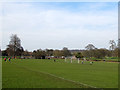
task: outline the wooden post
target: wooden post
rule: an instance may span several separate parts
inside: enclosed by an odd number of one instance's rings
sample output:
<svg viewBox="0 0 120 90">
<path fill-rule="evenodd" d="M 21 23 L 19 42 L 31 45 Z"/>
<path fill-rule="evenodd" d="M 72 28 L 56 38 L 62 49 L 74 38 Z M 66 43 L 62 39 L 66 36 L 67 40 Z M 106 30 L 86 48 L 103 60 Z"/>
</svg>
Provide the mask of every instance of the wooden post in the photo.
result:
<svg viewBox="0 0 120 90">
<path fill-rule="evenodd" d="M 65 61 L 66 63 L 66 59 L 65 57 Z"/>
<path fill-rule="evenodd" d="M 72 62 L 72 57 L 71 59 L 71 64 Z"/>
</svg>

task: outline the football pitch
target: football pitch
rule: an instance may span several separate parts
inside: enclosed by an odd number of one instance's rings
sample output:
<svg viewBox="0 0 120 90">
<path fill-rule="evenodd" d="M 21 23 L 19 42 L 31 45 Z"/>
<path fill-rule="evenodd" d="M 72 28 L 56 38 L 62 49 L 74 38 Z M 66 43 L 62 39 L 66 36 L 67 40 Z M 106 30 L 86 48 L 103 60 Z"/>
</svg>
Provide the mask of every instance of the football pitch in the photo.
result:
<svg viewBox="0 0 120 90">
<path fill-rule="evenodd" d="M 11 62 L 7 61 L 8 62 L 2 61 L 2 88 L 118 88 L 118 63 L 106 62 L 93 62 L 93 64 L 91 66 L 89 61 L 85 61 L 82 65 L 81 62 L 81 60 L 79 64 L 78 65 L 77 60 L 73 60 L 72 64 L 68 59 L 65 63 L 65 61 L 61 59 L 57 59 L 55 63 L 54 60 L 40 59 L 13 59 L 15 60 L 11 60 Z"/>
</svg>

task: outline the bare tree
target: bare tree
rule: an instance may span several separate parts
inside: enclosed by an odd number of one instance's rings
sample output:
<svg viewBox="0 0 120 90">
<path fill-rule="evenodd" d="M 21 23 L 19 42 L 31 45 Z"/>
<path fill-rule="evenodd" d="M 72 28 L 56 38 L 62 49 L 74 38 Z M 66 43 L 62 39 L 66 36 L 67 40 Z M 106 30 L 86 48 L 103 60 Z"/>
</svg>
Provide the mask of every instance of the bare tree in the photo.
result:
<svg viewBox="0 0 120 90">
<path fill-rule="evenodd" d="M 118 40 L 118 47 L 120 50 L 120 37 Z"/>
<path fill-rule="evenodd" d="M 9 43 L 9 45 L 7 45 L 7 51 L 10 57 L 11 56 L 15 56 L 13 57 L 17 56 L 21 56 L 21 55 L 23 51 L 23 47 L 21 45 L 21 41 L 19 37 L 15 34 L 14 34 L 9 38 L 11 39 Z"/>
<path fill-rule="evenodd" d="M 71 52 L 69 51 L 67 47 L 64 47 L 62 51 L 63 55 L 63 56 L 68 57 L 66 56 L 71 56 Z"/>
<path fill-rule="evenodd" d="M 96 49 L 96 47 L 92 44 L 88 44 L 85 48 L 88 50 Z"/>
<path fill-rule="evenodd" d="M 110 40 L 109 42 L 110 46 L 109 48 L 111 51 L 115 50 L 117 46 L 116 45 L 115 41 L 114 40 Z"/>
</svg>

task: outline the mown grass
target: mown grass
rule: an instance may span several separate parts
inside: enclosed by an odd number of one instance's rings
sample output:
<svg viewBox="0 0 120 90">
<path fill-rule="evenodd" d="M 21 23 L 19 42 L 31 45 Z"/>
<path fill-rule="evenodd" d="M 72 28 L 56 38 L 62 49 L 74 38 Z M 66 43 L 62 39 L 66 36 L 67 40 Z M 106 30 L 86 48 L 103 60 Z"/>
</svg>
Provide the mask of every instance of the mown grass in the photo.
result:
<svg viewBox="0 0 120 90">
<path fill-rule="evenodd" d="M 120 63 L 120 59 L 117 57 L 108 57 L 100 59 L 93 57 L 91 58 L 86 58 L 92 60 L 96 61 L 95 60 L 100 61 L 107 60 L 105 61 L 114 62 L 118 62 L 119 61 Z"/>
<path fill-rule="evenodd" d="M 0 56 L 0 90 L 2 89 L 2 58 Z"/>
<path fill-rule="evenodd" d="M 4 62 L 3 60 L 2 71 L 2 84 L 3 88 L 90 88 L 90 86 L 101 88 L 117 88 L 118 86 L 118 63 L 99 62 L 94 62 L 93 65 L 90 65 L 88 61 L 84 62 L 84 64 L 79 63 L 79 65 L 74 59 L 73 63 L 70 63 L 70 60 L 67 60 L 67 62 L 64 62 L 64 60 L 59 59 L 54 62 L 53 60 L 49 60 L 31 59 L 25 59 L 21 60 L 19 59 L 15 59 L 17 60 L 12 60 L 11 63 L 7 61 L 8 62 Z M 73 82 L 74 81 L 76 82 Z M 85 84 L 87 85 L 84 85 Z"/>
</svg>

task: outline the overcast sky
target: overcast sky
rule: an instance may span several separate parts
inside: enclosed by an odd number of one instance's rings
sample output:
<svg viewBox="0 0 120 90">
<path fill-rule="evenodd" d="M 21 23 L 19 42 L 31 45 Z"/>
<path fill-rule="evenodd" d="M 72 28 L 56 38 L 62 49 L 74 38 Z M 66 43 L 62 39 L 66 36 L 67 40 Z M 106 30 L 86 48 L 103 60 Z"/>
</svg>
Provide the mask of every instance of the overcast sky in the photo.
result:
<svg viewBox="0 0 120 90">
<path fill-rule="evenodd" d="M 2 23 L 2 49 L 5 49 L 7 44 L 8 45 L 10 40 L 10 36 L 13 34 L 17 34 L 21 41 L 23 48 L 31 51 L 35 49 L 40 49 L 38 48 L 44 49 L 48 48 L 49 49 L 62 49 L 63 47 L 67 47 L 70 49 L 84 49 L 86 45 L 91 44 L 92 44 L 98 48 L 108 48 L 109 46 L 109 40 L 115 40 L 117 43 L 118 35 L 118 3 L 116 2 L 96 2 L 98 3 L 92 2 L 74 2 L 76 3 L 70 2 L 61 2 L 63 3 L 57 2 L 46 2 L 42 3 L 38 2 L 21 2 L 13 3 L 9 2 L 11 3 L 4 3 L 2 9 L 2 14 L 0 14 L 1 19 Z"/>
</svg>

